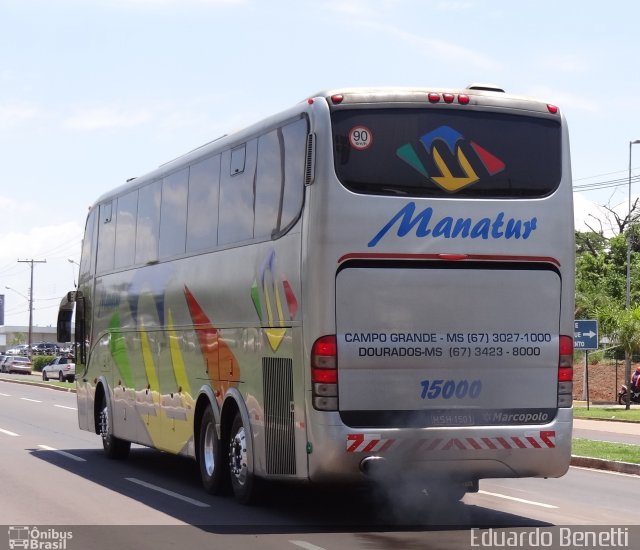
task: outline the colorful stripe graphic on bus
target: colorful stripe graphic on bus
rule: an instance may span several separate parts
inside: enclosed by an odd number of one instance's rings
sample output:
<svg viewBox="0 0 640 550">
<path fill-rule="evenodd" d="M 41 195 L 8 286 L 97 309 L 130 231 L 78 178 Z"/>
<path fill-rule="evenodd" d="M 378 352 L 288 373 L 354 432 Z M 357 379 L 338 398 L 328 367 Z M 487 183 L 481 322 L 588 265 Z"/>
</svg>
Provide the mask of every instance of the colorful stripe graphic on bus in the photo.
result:
<svg viewBox="0 0 640 550">
<path fill-rule="evenodd" d="M 277 350 L 286 333 L 286 322 L 294 319 L 298 310 L 298 302 L 288 280 L 283 275 L 278 279 L 276 272 L 277 267 L 275 251 L 271 250 L 261 265 L 258 275 L 251 288 L 251 297 L 260 321 L 269 325 L 265 330 L 269 343 L 273 351 Z"/>
<path fill-rule="evenodd" d="M 228 345 L 220 335 L 218 330 L 212 323 L 190 290 L 185 286 L 184 291 L 193 324 L 198 328 L 197 333 L 202 354 L 207 366 L 208 375 L 211 381 L 215 383 L 216 388 L 218 383 L 222 396 L 229 388 L 235 386 L 240 377 L 240 367 L 238 361 Z"/>
<path fill-rule="evenodd" d="M 474 169 L 460 146 L 460 142 L 467 142 L 463 135 L 448 126 L 441 126 L 435 130 L 427 133 L 418 139 L 427 153 L 433 160 L 441 175 L 430 174 L 411 143 L 405 144 L 397 149 L 396 154 L 403 160 L 425 177 L 429 179 L 448 192 L 455 192 L 477 182 L 481 179 Z M 473 141 L 468 141 L 476 156 L 486 170 L 489 175 L 494 175 L 505 169 L 505 163 L 488 151 Z M 443 143 L 448 149 L 453 157 L 457 159 L 458 166 L 453 170 L 448 166 L 437 146 L 438 143 Z"/>
</svg>

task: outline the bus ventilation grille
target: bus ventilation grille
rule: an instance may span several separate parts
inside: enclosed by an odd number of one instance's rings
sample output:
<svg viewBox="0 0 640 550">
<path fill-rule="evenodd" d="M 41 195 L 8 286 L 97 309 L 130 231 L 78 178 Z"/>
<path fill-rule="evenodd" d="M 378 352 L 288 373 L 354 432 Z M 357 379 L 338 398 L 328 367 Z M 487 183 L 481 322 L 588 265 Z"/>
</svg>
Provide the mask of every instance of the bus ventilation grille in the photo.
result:
<svg viewBox="0 0 640 550">
<path fill-rule="evenodd" d="M 314 134 L 310 133 L 307 137 L 306 151 L 305 170 L 305 185 L 309 185 L 313 182 L 314 176 L 314 167 L 315 163 L 314 152 Z"/>
<path fill-rule="evenodd" d="M 263 372 L 265 419 L 266 470 L 268 474 L 283 475 L 292 475 L 296 473 L 294 424 L 293 387 L 292 372 L 293 364 L 291 359 L 263 358 L 262 362 Z"/>
</svg>

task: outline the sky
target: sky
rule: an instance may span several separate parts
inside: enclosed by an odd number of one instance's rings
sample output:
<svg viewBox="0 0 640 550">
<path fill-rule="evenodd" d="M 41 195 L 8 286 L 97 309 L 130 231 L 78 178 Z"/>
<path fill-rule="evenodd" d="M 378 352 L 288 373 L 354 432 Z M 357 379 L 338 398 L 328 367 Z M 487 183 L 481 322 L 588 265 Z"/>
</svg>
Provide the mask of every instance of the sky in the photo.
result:
<svg viewBox="0 0 640 550">
<path fill-rule="evenodd" d="M 537 97 L 559 106 L 569 124 L 574 186 L 621 180 L 619 186 L 589 191 L 575 189 L 575 226 L 584 229 L 584 220 L 605 219 L 598 204 L 627 211 L 630 141 L 640 139 L 639 3 L 630 1 L 466 0 L 0 0 L 0 293 L 5 295 L 5 325 L 27 325 L 31 265 L 17 260 L 47 261 L 34 264 L 34 326 L 55 326 L 60 297 L 74 288 L 87 209 L 103 193 L 223 134 L 234 131 L 291 106 L 321 90 L 351 86 L 412 86 L 462 88 L 473 82 L 494 83 L 513 94 Z M 640 145 L 632 151 L 632 176 L 640 174 Z M 639 182 L 632 187 L 633 198 L 640 195 Z"/>
</svg>

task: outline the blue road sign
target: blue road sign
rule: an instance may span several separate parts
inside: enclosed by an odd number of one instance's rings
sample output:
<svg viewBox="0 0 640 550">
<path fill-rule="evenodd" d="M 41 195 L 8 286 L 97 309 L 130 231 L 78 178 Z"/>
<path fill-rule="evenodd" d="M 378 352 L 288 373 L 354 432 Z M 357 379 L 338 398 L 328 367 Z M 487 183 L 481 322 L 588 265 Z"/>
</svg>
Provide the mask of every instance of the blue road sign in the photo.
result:
<svg viewBox="0 0 640 550">
<path fill-rule="evenodd" d="M 594 350 L 598 348 L 598 327 L 597 320 L 575 320 L 574 325 L 574 349 L 590 350 Z"/>
</svg>

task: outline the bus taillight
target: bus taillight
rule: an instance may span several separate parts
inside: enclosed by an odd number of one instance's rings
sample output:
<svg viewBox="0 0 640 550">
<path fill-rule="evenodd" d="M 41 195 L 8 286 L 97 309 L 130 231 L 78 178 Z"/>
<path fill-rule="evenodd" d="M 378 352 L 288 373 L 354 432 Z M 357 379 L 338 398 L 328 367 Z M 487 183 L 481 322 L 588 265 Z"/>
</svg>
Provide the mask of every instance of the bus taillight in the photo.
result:
<svg viewBox="0 0 640 550">
<path fill-rule="evenodd" d="M 337 364 L 337 341 L 335 335 L 328 335 L 317 339 L 313 345 L 311 353 L 311 369 L 313 405 L 315 409 L 325 411 L 337 411 L 338 407 Z"/>
<path fill-rule="evenodd" d="M 573 379 L 573 339 L 569 336 L 560 336 L 559 341 L 558 385 L 558 407 L 572 407 Z"/>
<path fill-rule="evenodd" d="M 440 94 L 433 92 L 432 92 L 428 94 L 428 100 L 432 103 L 436 103 L 440 101 Z"/>
</svg>

